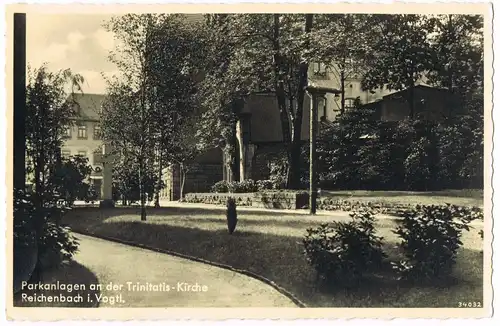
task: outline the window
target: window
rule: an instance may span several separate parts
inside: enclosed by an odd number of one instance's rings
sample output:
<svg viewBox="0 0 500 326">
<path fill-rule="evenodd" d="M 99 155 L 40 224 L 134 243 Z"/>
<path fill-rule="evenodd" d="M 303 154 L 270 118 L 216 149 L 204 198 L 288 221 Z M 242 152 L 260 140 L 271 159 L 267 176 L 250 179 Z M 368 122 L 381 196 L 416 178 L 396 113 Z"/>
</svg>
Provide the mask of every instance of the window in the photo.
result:
<svg viewBox="0 0 500 326">
<path fill-rule="evenodd" d="M 318 100 L 318 112 L 319 120 L 322 121 L 326 119 L 327 117 L 327 101 L 326 97 L 319 97 Z"/>
<path fill-rule="evenodd" d="M 87 152 L 85 151 L 78 151 L 78 154 L 76 155 L 83 157 L 87 158 L 85 157 L 87 157 Z"/>
<path fill-rule="evenodd" d="M 66 126 L 64 132 L 63 137 L 66 138 L 71 138 L 72 133 L 72 129 L 71 126 Z"/>
<path fill-rule="evenodd" d="M 101 138 L 101 129 L 100 125 L 96 124 L 97 125 L 94 125 L 93 135 L 93 139 L 96 140 L 100 140 Z"/>
<path fill-rule="evenodd" d="M 346 98 L 345 100 L 345 104 L 344 106 L 346 110 L 352 109 L 355 108 L 355 99 L 353 98 Z"/>
<path fill-rule="evenodd" d="M 87 128 L 85 124 L 81 124 L 79 125 L 78 126 L 78 138 L 81 139 L 87 139 Z"/>
<path fill-rule="evenodd" d="M 315 63 L 317 62 L 313 63 L 312 64 L 314 74 L 319 75 L 325 75 L 326 73 L 326 68 L 324 64 L 322 63 Z"/>
<path fill-rule="evenodd" d="M 71 151 L 69 150 L 62 150 L 61 152 L 61 156 L 64 158 L 69 158 L 71 155 Z"/>
</svg>

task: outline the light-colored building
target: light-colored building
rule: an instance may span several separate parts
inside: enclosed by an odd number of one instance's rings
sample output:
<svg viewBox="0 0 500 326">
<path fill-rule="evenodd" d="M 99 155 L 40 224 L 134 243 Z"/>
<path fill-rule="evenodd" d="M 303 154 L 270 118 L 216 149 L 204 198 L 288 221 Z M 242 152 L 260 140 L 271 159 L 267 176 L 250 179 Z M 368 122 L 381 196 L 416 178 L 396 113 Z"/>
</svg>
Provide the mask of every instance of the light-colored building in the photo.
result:
<svg viewBox="0 0 500 326">
<path fill-rule="evenodd" d="M 76 113 L 74 124 L 66 129 L 65 140 L 61 150 L 62 156 L 79 155 L 87 158 L 93 169 L 90 178 L 92 183 L 96 188 L 98 194 L 102 193 L 100 190 L 102 183 L 102 171 L 103 167 L 102 162 L 102 147 L 103 143 L 100 134 L 100 122 L 99 124 L 100 111 L 106 95 L 100 94 L 74 94 L 76 103 L 74 108 Z"/>
</svg>

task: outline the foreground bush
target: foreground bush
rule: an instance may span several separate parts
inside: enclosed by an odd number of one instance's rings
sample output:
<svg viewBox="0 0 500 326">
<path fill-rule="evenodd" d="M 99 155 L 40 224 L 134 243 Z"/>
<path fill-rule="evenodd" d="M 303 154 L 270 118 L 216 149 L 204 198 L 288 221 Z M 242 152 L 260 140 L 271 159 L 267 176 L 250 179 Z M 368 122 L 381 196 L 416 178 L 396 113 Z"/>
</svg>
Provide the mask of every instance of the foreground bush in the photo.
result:
<svg viewBox="0 0 500 326">
<path fill-rule="evenodd" d="M 232 234 L 236 228 L 237 220 L 236 202 L 234 198 L 228 198 L 227 203 L 227 209 L 226 214 L 228 230 L 229 234 Z"/>
<path fill-rule="evenodd" d="M 70 228 L 60 224 L 61 217 L 66 213 L 68 208 L 60 203 L 66 204 L 65 200 L 54 198 L 50 201 L 48 201 L 41 207 L 36 205 L 37 197 L 33 194 L 23 191 L 16 191 L 14 198 L 14 255 L 30 253 L 32 247 L 36 252 L 34 278 L 39 278 L 43 271 L 53 268 L 58 268 L 66 261 L 72 258 L 78 248 L 78 242 L 71 232 Z M 31 259 L 27 257 L 16 257 L 16 260 Z"/>
<path fill-rule="evenodd" d="M 386 256 L 381 247 L 383 239 L 375 235 L 374 224 L 374 215 L 370 210 L 354 212 L 350 214 L 353 220 L 349 222 L 333 222 L 330 224 L 323 224 L 319 227 L 314 229 L 307 229 L 307 235 L 303 238 L 304 250 L 307 261 L 316 269 L 318 276 L 330 283 L 336 283 L 348 286 L 356 286 L 367 272 L 374 271 L 381 268 Z"/>
<path fill-rule="evenodd" d="M 401 279 L 427 282 L 441 280 L 449 277 L 456 262 L 457 251 L 462 244 L 460 238 L 464 230 L 469 230 L 468 224 L 479 215 L 475 209 L 465 209 L 450 205 L 444 206 L 420 206 L 404 212 L 400 224 L 394 232 L 401 238 L 400 246 L 404 253 L 405 258 L 398 263 L 394 263 L 394 267 L 400 274 Z"/>
</svg>

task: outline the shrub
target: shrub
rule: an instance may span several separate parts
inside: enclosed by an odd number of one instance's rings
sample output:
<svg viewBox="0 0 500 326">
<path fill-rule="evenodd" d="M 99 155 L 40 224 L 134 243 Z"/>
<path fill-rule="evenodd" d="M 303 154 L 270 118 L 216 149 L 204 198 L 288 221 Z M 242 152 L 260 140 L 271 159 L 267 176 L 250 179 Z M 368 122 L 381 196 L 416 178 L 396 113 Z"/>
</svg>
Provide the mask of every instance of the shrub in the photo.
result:
<svg viewBox="0 0 500 326">
<path fill-rule="evenodd" d="M 60 225 L 60 220 L 67 210 L 67 203 L 65 198 L 49 197 L 50 193 L 44 198 L 46 201 L 43 207 L 35 205 L 36 199 L 36 194 L 31 194 L 24 191 L 16 191 L 14 198 L 14 251 L 16 256 L 22 253 L 26 253 L 31 248 L 37 248 L 37 254 L 35 260 L 36 268 L 33 274 L 34 279 L 39 278 L 42 272 L 47 269 L 56 268 L 62 265 L 65 261 L 70 259 L 76 252 L 78 247 L 78 243 L 75 237 L 70 233 L 70 228 Z M 22 264 L 23 257 L 14 257 L 18 264 Z"/>
<path fill-rule="evenodd" d="M 401 245 L 405 258 L 401 261 L 392 265 L 400 274 L 400 278 L 405 280 L 432 281 L 440 280 L 449 277 L 456 260 L 456 252 L 462 244 L 460 240 L 463 230 L 469 230 L 468 224 L 474 217 L 465 210 L 451 205 L 444 206 L 420 206 L 404 212 L 399 225 L 393 232 L 401 238 Z"/>
<path fill-rule="evenodd" d="M 227 201 L 227 209 L 226 213 L 227 223 L 229 234 L 232 234 L 236 228 L 237 220 L 236 202 L 235 199 L 230 197 Z"/>
<path fill-rule="evenodd" d="M 272 180 L 258 180 L 257 182 L 256 180 L 257 189 L 258 191 L 269 190 L 274 188 L 274 184 Z"/>
<path fill-rule="evenodd" d="M 287 181 L 288 165 L 287 159 L 285 155 L 284 157 L 280 157 L 275 159 L 271 162 L 269 167 L 270 171 L 270 175 L 269 179 L 273 185 L 273 189 L 282 189 L 286 188 Z"/>
<path fill-rule="evenodd" d="M 70 259 L 76 252 L 78 248 L 78 240 L 71 234 L 71 230 L 69 227 L 56 224 L 57 223 L 49 222 L 44 225 L 43 235 L 39 239 L 38 246 L 40 267 L 44 270 L 54 266 L 60 266 L 61 263 Z"/>
<path fill-rule="evenodd" d="M 249 179 L 238 182 L 235 182 L 234 185 L 233 192 L 238 193 L 247 193 L 259 191 L 258 190 L 257 184 L 253 180 Z"/>
<path fill-rule="evenodd" d="M 211 192 L 220 193 L 225 193 L 229 192 L 229 184 L 227 181 L 223 180 L 215 183 L 211 188 Z"/>
<path fill-rule="evenodd" d="M 353 286 L 358 285 L 364 275 L 368 272 L 377 270 L 381 267 L 386 256 L 381 247 L 383 239 L 375 235 L 374 224 L 374 216 L 372 212 L 368 210 L 354 212 L 350 214 L 353 220 L 349 222 L 333 222 L 330 224 L 321 224 L 317 229 L 307 229 L 307 235 L 303 238 L 304 250 L 307 260 L 316 270 L 319 276 L 328 282 L 335 282 L 349 286 Z"/>
</svg>

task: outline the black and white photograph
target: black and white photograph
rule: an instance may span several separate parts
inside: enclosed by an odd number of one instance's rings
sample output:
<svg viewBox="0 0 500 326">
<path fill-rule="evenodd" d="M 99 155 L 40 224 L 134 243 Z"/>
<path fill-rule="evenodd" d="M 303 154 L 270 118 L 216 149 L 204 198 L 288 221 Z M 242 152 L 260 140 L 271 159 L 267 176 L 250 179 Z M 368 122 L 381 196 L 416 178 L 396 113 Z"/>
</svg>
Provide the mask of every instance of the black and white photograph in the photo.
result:
<svg viewBox="0 0 500 326">
<path fill-rule="evenodd" d="M 222 308 L 297 308 L 290 315 L 283 310 L 272 310 L 283 319 L 316 308 L 333 317 L 337 308 L 358 308 L 352 315 L 361 316 L 366 308 L 416 308 L 415 317 L 444 316 L 486 317 L 492 312 L 491 131 L 491 10 L 486 4 L 445 6 L 435 3 L 409 10 L 362 11 L 363 5 L 342 11 L 339 5 L 288 10 L 281 4 L 266 12 L 222 6 L 209 12 L 171 9 L 168 5 L 150 11 L 96 6 L 84 10 L 46 10 L 28 5 L 8 11 L 9 94 L 12 129 L 10 208 L 7 232 L 11 254 L 7 263 L 8 308 L 16 318 L 27 319 L 33 308 L 51 308 L 44 318 L 70 307 L 67 319 L 99 314 L 100 308 L 116 308 L 117 319 L 122 308 Z M 405 309 L 394 309 L 379 315 L 386 318 Z M 258 309 L 247 317 L 259 318 Z"/>
</svg>

